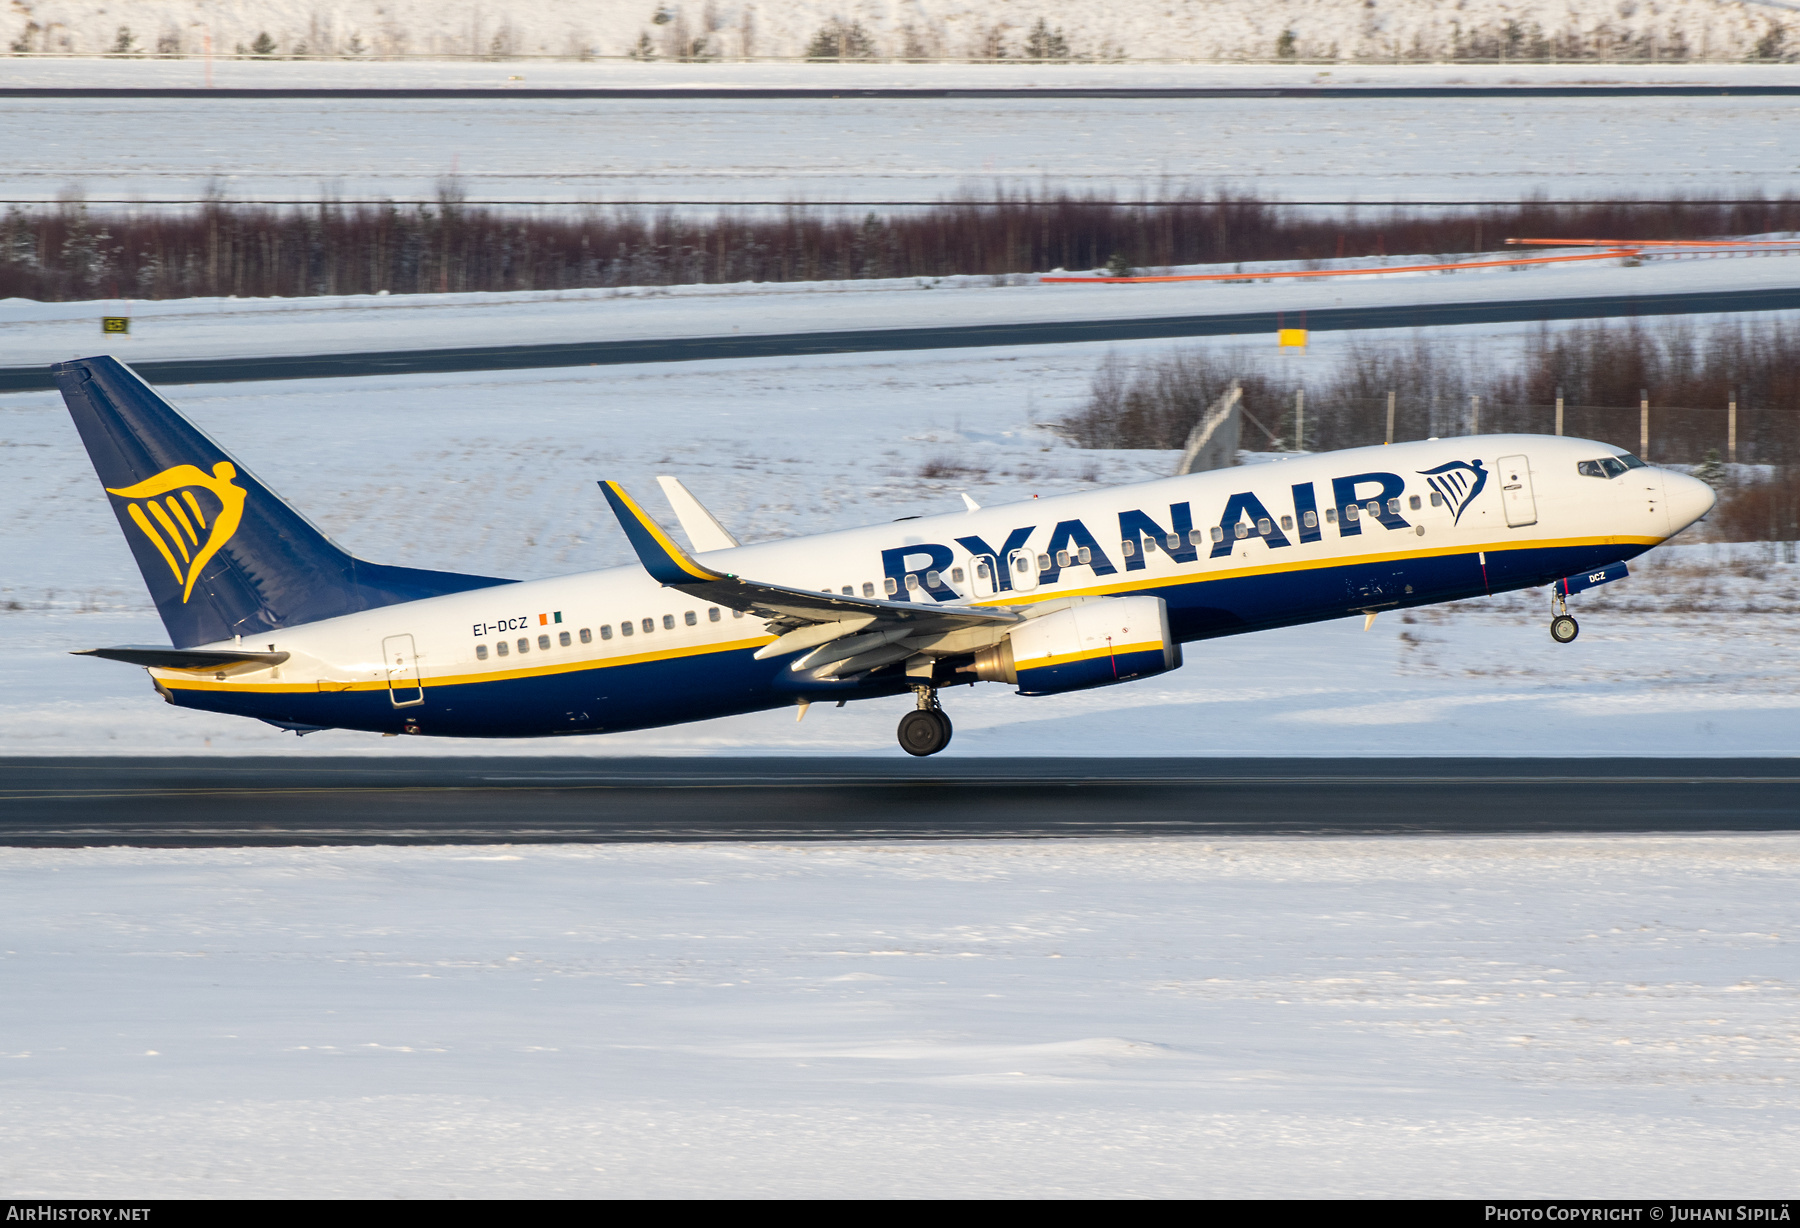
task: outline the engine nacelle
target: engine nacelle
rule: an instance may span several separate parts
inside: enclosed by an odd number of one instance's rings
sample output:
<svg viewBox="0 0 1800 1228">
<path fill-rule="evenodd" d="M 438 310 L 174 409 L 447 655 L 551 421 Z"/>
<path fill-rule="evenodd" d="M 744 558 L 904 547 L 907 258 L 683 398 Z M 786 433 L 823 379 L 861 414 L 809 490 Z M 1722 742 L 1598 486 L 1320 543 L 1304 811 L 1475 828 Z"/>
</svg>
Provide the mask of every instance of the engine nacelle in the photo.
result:
<svg viewBox="0 0 1800 1228">
<path fill-rule="evenodd" d="M 1046 695 L 1114 684 L 1167 672 L 1182 665 L 1181 646 L 1171 637 L 1166 604 L 1160 597 L 1140 595 L 1087 602 L 1028 621 L 1008 634 L 1006 639 L 975 654 L 974 671 L 981 680 L 1016 684 L 1023 695 Z"/>
</svg>

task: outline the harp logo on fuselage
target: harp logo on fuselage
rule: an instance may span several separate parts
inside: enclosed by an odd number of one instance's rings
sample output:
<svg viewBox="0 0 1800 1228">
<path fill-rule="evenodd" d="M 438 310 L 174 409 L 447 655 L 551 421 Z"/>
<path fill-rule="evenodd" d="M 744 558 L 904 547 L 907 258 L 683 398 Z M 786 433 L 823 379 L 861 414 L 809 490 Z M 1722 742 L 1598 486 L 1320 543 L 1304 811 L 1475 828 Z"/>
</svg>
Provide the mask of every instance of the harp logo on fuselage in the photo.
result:
<svg viewBox="0 0 1800 1228">
<path fill-rule="evenodd" d="M 229 461 L 215 463 L 211 476 L 192 464 L 177 465 L 129 487 L 107 488 L 108 493 L 127 500 L 126 514 L 168 565 L 182 591 L 182 601 L 185 605 L 203 568 L 232 537 L 241 522 L 247 491 L 231 482 L 238 473 Z"/>
<path fill-rule="evenodd" d="M 1483 489 L 1488 475 L 1480 460 L 1466 462 L 1458 460 L 1426 471 L 1419 471 L 1422 476 L 1426 476 L 1431 487 L 1441 495 L 1453 510 L 1453 523 L 1459 523 L 1461 514 L 1470 505 Z"/>
</svg>

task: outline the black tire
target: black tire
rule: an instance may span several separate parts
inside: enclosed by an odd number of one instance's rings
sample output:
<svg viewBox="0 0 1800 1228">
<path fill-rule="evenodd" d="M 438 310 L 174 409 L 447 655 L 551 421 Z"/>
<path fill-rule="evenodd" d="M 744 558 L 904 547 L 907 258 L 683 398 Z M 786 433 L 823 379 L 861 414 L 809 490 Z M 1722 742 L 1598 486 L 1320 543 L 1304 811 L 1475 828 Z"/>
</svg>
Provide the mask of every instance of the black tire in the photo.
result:
<svg viewBox="0 0 1800 1228">
<path fill-rule="evenodd" d="M 900 721 L 897 732 L 899 742 L 903 750 L 916 757 L 927 757 L 940 751 L 948 744 L 950 731 L 949 723 L 938 711 L 916 710 L 906 714 Z"/>
<path fill-rule="evenodd" d="M 943 732 L 942 741 L 939 750 L 945 749 L 951 742 L 954 730 L 953 723 L 947 713 L 939 709 L 933 712 L 941 724 Z"/>
<path fill-rule="evenodd" d="M 1550 629 L 1553 639 L 1560 644 L 1566 644 L 1574 641 L 1579 633 L 1578 622 L 1570 615 L 1561 615 L 1553 618 Z"/>
</svg>

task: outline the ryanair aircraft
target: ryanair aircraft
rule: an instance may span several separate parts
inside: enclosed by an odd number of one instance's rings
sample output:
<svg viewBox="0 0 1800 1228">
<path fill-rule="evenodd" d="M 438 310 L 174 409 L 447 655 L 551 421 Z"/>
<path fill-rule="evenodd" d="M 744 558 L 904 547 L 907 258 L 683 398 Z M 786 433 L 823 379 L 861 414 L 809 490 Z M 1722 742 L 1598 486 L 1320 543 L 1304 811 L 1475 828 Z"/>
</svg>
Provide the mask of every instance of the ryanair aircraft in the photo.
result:
<svg viewBox="0 0 1800 1228">
<path fill-rule="evenodd" d="M 912 755 L 933 755 L 952 739 L 940 689 L 989 681 L 1039 697 L 1152 677 L 1180 667 L 1185 642 L 1553 584 L 1551 635 L 1566 644 L 1578 634 L 1565 597 L 1626 575 L 1626 562 L 1702 518 L 1715 502 L 1709 486 L 1589 439 L 1494 434 L 1355 449 L 1004 506 L 929 517 L 745 547 L 672 478 L 659 479 L 690 542 L 686 549 L 616 482 L 600 482 L 640 564 L 552 579 L 518 581 L 363 562 L 336 545 L 111 356 L 56 363 L 53 373 L 171 637 L 172 646 L 125 645 L 86 653 L 145 667 L 169 704 L 251 717 L 300 734 L 330 728 L 428 736 L 521 737 L 640 729 L 785 706 L 912 694 L 917 704 L 899 723 L 899 744 Z"/>
</svg>

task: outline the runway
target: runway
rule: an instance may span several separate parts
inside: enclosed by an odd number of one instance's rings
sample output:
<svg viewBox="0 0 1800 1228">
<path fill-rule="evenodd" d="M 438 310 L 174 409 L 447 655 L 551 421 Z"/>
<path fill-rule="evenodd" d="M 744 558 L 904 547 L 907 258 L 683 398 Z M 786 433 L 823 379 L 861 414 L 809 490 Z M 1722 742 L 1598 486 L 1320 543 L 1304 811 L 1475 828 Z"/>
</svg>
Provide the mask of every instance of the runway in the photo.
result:
<svg viewBox="0 0 1800 1228">
<path fill-rule="evenodd" d="M 1084 343 L 1273 333 L 1283 322 L 1319 332 L 1800 309 L 1800 287 L 1744 290 L 1328 308 L 1299 313 L 1257 312 L 919 328 L 879 329 L 617 341 L 134 362 L 132 367 L 152 383 L 177 384 L 461 372 L 873 352 Z M 0 392 L 45 390 L 53 387 L 46 366 L 0 368 Z"/>
<path fill-rule="evenodd" d="M 0 845 L 27 847 L 136 846 L 161 847 L 416 844 L 1199 837 L 1786 831 L 1800 829 L 1800 760 L 1484 759 L 1112 759 L 906 760 L 887 758 L 378 758 L 0 759 Z"/>
</svg>

